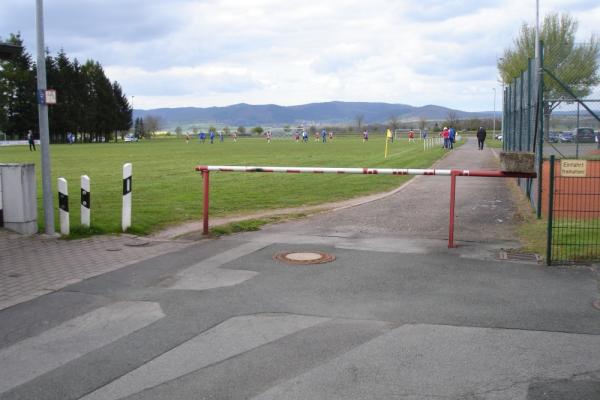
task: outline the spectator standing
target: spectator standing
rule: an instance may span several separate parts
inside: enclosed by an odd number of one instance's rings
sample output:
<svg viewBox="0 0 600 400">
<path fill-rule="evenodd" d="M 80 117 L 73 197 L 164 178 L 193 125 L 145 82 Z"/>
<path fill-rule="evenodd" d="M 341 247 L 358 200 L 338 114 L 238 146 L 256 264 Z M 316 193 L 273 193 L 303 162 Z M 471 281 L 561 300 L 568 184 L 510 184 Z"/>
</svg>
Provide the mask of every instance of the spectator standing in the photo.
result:
<svg viewBox="0 0 600 400">
<path fill-rule="evenodd" d="M 455 140 L 456 132 L 454 127 L 450 127 L 449 130 L 449 148 L 452 149 L 453 149 L 453 144 Z"/>
<path fill-rule="evenodd" d="M 477 134 L 478 144 L 478 148 L 479 150 L 483 150 L 486 137 L 486 131 L 484 127 L 480 126 L 478 130 L 476 136 Z"/>
<path fill-rule="evenodd" d="M 36 151 L 35 142 L 32 131 L 30 130 L 29 129 L 27 136 L 27 138 L 29 146 L 30 151 Z"/>
<path fill-rule="evenodd" d="M 444 127 L 440 135 L 442 136 L 443 140 L 443 148 L 449 149 L 449 131 L 447 127 Z"/>
</svg>

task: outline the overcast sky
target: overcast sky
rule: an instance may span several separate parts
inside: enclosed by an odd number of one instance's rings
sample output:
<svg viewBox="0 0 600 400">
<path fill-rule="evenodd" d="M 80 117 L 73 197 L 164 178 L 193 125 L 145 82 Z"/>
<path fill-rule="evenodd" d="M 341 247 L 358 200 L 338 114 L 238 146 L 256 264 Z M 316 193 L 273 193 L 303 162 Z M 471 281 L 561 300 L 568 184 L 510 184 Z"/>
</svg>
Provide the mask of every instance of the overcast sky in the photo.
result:
<svg viewBox="0 0 600 400">
<path fill-rule="evenodd" d="M 46 45 L 54 55 L 62 47 L 70 58 L 97 60 L 103 65 L 110 79 L 118 81 L 136 108 L 223 106 L 238 103 L 291 105 L 335 100 L 348 101 L 378 101 L 416 105 L 434 104 L 470 111 L 492 110 L 494 98 L 493 87 L 497 88 L 497 108 L 501 97 L 495 61 L 512 42 L 523 22 L 535 23 L 535 0 L 251 0 L 45 0 Z M 35 56 L 35 0 L 0 0 L 0 37 L 5 39 L 11 33 L 21 31 L 28 51 Z M 580 21 L 579 36 L 582 41 L 600 32 L 600 0 L 540 0 L 540 17 L 551 11 L 568 12 Z"/>
</svg>

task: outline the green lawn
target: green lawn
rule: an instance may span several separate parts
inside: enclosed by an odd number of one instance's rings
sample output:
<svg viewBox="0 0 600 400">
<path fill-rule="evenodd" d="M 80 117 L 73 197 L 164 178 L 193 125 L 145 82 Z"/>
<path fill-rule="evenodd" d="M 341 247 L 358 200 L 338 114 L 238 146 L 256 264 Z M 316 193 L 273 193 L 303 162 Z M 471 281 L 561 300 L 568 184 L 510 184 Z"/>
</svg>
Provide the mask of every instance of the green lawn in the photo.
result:
<svg viewBox="0 0 600 400">
<path fill-rule="evenodd" d="M 288 139 L 276 139 L 270 144 L 259 138 L 242 138 L 236 143 L 228 139 L 224 143 L 200 144 L 196 139 L 187 144 L 181 139 L 156 139 L 135 143 L 51 145 L 52 181 L 56 195 L 56 178 L 65 177 L 69 182 L 71 221 L 72 231 L 79 232 L 79 175 L 87 174 L 91 180 L 92 228 L 97 233 L 119 232 L 122 195 L 122 165 L 127 162 L 133 163 L 133 205 L 132 232 L 146 234 L 183 221 L 202 218 L 202 179 L 194 169 L 195 165 L 241 165 L 412 168 L 426 168 L 443 155 L 445 150 L 436 148 L 423 151 L 421 142 L 409 143 L 404 139 L 390 145 L 390 155 L 384 160 L 384 137 L 373 135 L 365 145 L 358 135 L 338 138 L 325 144 L 311 140 L 306 144 Z M 323 203 L 389 190 L 410 178 L 394 176 L 220 173 L 212 172 L 211 177 L 210 216 L 237 214 L 258 210 L 282 208 Z M 41 193 L 40 152 L 30 152 L 27 146 L 0 147 L 0 162 L 35 163 L 38 182 L 39 223 L 43 223 Z"/>
</svg>

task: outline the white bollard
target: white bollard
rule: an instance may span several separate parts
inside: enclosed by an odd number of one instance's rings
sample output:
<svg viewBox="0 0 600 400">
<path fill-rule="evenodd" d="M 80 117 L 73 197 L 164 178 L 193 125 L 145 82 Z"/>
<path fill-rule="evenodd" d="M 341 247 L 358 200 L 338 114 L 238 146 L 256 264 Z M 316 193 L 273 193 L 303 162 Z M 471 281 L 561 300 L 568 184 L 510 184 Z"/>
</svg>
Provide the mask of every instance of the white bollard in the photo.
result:
<svg viewBox="0 0 600 400">
<path fill-rule="evenodd" d="M 90 178 L 86 175 L 82 175 L 81 178 L 81 225 L 90 228 L 90 214 L 91 203 L 90 182 Z"/>
<path fill-rule="evenodd" d="M 122 218 L 122 229 L 124 233 L 131 225 L 131 218 L 132 196 L 131 192 L 132 188 L 132 163 L 127 163 L 123 165 L 123 195 Z"/>
<path fill-rule="evenodd" d="M 59 209 L 60 227 L 60 231 L 62 235 L 69 235 L 70 231 L 69 211 L 68 202 L 68 187 L 66 179 L 62 178 L 58 178 L 58 195 Z"/>
</svg>

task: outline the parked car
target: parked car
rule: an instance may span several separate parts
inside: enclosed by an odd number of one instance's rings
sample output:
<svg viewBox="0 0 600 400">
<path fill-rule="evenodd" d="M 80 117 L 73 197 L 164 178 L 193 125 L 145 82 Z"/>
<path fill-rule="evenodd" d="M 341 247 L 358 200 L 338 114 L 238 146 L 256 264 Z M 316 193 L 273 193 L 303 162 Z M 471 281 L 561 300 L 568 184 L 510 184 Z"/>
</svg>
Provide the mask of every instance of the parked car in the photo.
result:
<svg viewBox="0 0 600 400">
<path fill-rule="evenodd" d="M 573 133 L 569 132 L 563 132 L 559 134 L 559 142 L 562 143 L 570 143 L 574 141 L 574 137 Z"/>
<path fill-rule="evenodd" d="M 124 142 L 137 142 L 138 140 L 138 139 L 135 135 L 131 134 L 129 134 L 124 137 Z"/>
<path fill-rule="evenodd" d="M 595 141 L 595 134 L 593 129 L 591 128 L 587 128 L 583 127 L 585 128 L 577 128 L 573 131 L 574 135 L 574 136 L 579 143 L 594 143 Z"/>
<path fill-rule="evenodd" d="M 502 141 L 503 136 L 502 134 L 498 134 L 494 136 L 495 139 L 501 141 Z"/>
<path fill-rule="evenodd" d="M 551 143 L 558 143 L 559 141 L 559 133 L 555 132 L 549 132 L 548 139 L 547 141 Z"/>
</svg>

